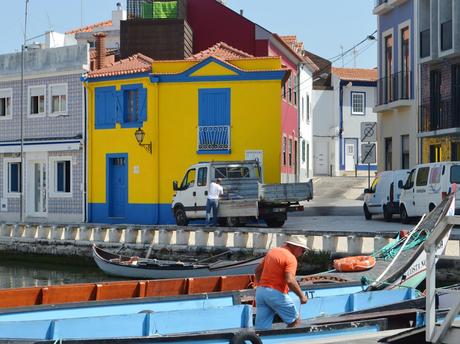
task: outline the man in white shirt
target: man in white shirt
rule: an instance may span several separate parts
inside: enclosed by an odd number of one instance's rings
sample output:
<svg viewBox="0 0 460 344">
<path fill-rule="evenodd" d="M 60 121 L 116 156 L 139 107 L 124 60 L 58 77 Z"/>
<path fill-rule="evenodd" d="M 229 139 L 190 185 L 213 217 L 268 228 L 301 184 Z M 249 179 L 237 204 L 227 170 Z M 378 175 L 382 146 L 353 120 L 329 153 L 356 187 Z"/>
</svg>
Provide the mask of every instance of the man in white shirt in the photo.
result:
<svg viewBox="0 0 460 344">
<path fill-rule="evenodd" d="M 206 226 L 209 226 L 211 213 L 211 208 L 213 216 L 212 226 L 217 226 L 218 202 L 220 196 L 223 195 L 223 189 L 221 185 L 221 179 L 217 178 L 215 182 L 211 182 L 210 187 L 208 193 L 206 208 L 206 223 L 205 221 Z"/>
</svg>

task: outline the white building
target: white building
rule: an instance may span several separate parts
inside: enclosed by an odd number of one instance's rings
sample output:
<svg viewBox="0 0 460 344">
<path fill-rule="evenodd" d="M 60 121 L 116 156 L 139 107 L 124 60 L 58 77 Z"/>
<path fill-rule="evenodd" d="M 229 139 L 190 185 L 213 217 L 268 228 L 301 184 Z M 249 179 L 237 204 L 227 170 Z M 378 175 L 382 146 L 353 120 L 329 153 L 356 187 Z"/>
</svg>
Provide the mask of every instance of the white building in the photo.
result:
<svg viewBox="0 0 460 344">
<path fill-rule="evenodd" d="M 312 110 L 313 78 L 312 65 L 307 63 L 299 65 L 299 141 L 300 145 L 299 158 L 299 181 L 302 183 L 313 176 L 313 164 L 312 160 L 313 154 L 313 121 Z"/>
<path fill-rule="evenodd" d="M 361 147 L 361 130 L 361 122 L 377 122 L 377 116 L 374 110 L 377 81 L 377 69 L 369 69 L 336 68 L 332 67 L 331 72 L 330 85 L 313 90 L 313 127 L 314 175 L 330 175 L 335 176 L 352 175 L 361 171 L 367 171 L 368 166 L 361 163 L 362 156 Z M 377 164 L 371 164 L 370 169 L 374 172 L 377 168 Z"/>
</svg>

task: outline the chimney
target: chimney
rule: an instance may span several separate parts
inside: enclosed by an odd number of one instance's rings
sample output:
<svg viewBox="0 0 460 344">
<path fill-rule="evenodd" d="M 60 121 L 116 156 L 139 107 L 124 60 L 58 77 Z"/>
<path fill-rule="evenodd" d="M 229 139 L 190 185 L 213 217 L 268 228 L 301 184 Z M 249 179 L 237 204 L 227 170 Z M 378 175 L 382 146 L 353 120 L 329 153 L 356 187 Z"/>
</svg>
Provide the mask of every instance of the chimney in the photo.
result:
<svg viewBox="0 0 460 344">
<path fill-rule="evenodd" d="M 244 14 L 243 9 L 240 9 L 240 15 L 243 16 Z"/>
<path fill-rule="evenodd" d="M 104 67 L 105 65 L 106 53 L 106 49 L 105 42 L 106 34 L 103 32 L 99 32 L 94 35 L 96 39 L 96 53 L 95 70 L 100 69 Z"/>
</svg>

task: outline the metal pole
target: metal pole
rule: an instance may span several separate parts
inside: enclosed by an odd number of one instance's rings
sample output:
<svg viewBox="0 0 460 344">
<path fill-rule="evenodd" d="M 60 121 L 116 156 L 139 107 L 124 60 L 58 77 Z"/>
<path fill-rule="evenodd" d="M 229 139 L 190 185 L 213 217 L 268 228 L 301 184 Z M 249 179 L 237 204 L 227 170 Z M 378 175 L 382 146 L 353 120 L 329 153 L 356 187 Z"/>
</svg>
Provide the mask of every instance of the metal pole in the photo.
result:
<svg viewBox="0 0 460 344">
<path fill-rule="evenodd" d="M 435 272 L 436 274 L 435 263 L 435 259 L 436 249 L 434 243 L 425 248 L 426 254 L 426 320 L 426 336 L 425 338 L 427 342 L 431 342 L 435 335 L 436 311 L 435 307 L 436 283 Z"/>
<path fill-rule="evenodd" d="M 20 195 L 20 222 L 23 222 L 24 218 L 23 214 L 24 212 L 24 184 L 25 186 L 24 179 L 25 172 L 24 163 L 24 149 L 23 145 L 24 137 L 24 80 L 25 58 L 25 53 L 27 37 L 27 26 L 28 8 L 28 4 L 29 0 L 25 0 L 25 9 L 24 32 L 23 43 L 21 49 L 21 107 L 20 130 L 21 130 L 20 137 L 20 154 L 21 158 L 20 183 L 21 190 Z"/>
<path fill-rule="evenodd" d="M 368 189 L 370 189 L 370 163 L 368 163 Z"/>
</svg>

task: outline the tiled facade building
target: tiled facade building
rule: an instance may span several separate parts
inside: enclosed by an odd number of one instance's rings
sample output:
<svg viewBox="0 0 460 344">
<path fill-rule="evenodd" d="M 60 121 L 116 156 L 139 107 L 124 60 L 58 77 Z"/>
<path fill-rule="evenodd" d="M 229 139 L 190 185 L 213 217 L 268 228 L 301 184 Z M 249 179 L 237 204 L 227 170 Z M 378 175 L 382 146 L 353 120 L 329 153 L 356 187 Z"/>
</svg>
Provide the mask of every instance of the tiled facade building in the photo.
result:
<svg viewBox="0 0 460 344">
<path fill-rule="evenodd" d="M 85 198 L 84 107 L 85 100 L 81 80 L 81 76 L 89 62 L 88 46 L 75 46 L 47 49 L 33 49 L 25 52 L 24 91 L 21 95 L 21 53 L 0 55 L 0 66 L 4 66 L 0 73 L 0 219 L 10 221 L 20 220 L 38 222 L 79 222 L 85 220 Z"/>
</svg>

